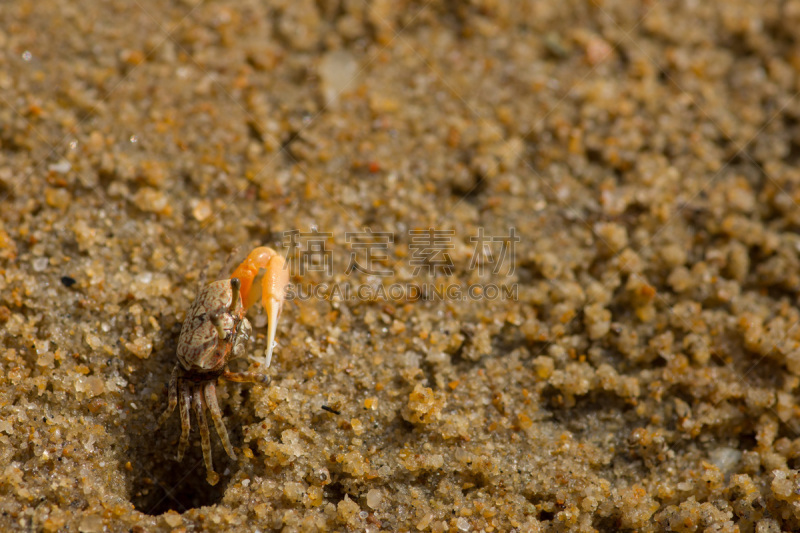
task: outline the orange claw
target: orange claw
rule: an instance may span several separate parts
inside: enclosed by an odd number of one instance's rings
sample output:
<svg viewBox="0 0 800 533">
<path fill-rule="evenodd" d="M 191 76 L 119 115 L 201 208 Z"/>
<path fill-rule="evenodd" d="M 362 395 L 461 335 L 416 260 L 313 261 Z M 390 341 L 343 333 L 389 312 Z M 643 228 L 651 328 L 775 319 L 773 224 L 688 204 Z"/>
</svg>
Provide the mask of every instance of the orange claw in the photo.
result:
<svg viewBox="0 0 800 533">
<path fill-rule="evenodd" d="M 266 367 L 270 366 L 277 326 L 277 322 L 282 308 L 285 295 L 285 289 L 289 281 L 289 272 L 285 265 L 284 259 L 272 249 L 267 247 L 259 247 L 254 249 L 236 269 L 230 277 L 239 279 L 241 283 L 240 291 L 243 303 L 245 309 L 249 309 L 258 299 L 258 285 L 261 286 L 262 305 L 264 306 L 268 319 L 268 334 L 266 354 Z"/>
</svg>

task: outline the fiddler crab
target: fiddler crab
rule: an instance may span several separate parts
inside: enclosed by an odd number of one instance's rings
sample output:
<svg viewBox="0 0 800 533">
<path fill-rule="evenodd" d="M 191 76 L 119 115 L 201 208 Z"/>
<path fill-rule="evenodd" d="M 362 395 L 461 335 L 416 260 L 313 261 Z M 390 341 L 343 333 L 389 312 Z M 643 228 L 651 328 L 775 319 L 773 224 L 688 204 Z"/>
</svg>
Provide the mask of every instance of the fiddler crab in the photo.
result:
<svg viewBox="0 0 800 533">
<path fill-rule="evenodd" d="M 259 285 L 262 304 L 267 314 L 268 324 L 266 367 L 270 365 L 278 321 L 289 276 L 282 257 L 269 247 L 258 247 L 253 250 L 228 279 L 211 282 L 201 287 L 182 326 L 177 348 L 178 363 L 174 367 L 169 384 L 169 405 L 158 421 L 158 428 L 166 421 L 179 403 L 182 430 L 177 455 L 178 462 L 182 460 L 188 443 L 190 431 L 190 407 L 194 407 L 201 438 L 201 442 L 208 482 L 214 486 L 219 480 L 219 476 L 213 469 L 209 431 L 205 414 L 206 407 L 210 410 L 212 420 L 226 453 L 235 461 L 236 456 L 231 446 L 216 395 L 216 382 L 221 377 L 232 382 L 270 383 L 269 376 L 252 372 L 236 373 L 228 371 L 227 366 L 230 360 L 244 355 L 251 328 L 244 312 L 257 302 Z"/>
</svg>

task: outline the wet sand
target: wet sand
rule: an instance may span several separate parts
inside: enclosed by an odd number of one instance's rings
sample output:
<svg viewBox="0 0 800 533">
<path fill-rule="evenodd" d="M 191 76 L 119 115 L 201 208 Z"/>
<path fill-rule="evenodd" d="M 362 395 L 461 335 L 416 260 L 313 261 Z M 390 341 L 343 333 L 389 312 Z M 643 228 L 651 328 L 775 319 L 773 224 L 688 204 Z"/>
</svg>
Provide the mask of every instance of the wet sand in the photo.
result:
<svg viewBox="0 0 800 533">
<path fill-rule="evenodd" d="M 0 326 L 0 529 L 46 531 L 633 531 L 784 531 L 800 529 L 800 408 L 800 313 L 797 302 L 800 243 L 800 2 L 698 2 L 342 1 L 87 2 L 14 0 L 0 5 Z M 270 386 L 220 382 L 217 394 L 238 460 L 230 460 L 211 431 L 219 485 L 207 485 L 196 426 L 184 461 L 175 461 L 180 428 L 177 413 L 159 430 L 154 424 L 165 406 L 178 335 L 203 273 L 224 279 L 226 258 L 264 244 L 289 254 L 297 296 L 285 304 L 272 366 L 264 369 L 265 316 L 256 306 L 250 358 L 232 362 L 232 370 L 269 373 Z M 420 294 L 379 292 L 389 286 L 422 288 Z M 368 253 L 373 253 L 369 268 L 350 268 Z"/>
</svg>

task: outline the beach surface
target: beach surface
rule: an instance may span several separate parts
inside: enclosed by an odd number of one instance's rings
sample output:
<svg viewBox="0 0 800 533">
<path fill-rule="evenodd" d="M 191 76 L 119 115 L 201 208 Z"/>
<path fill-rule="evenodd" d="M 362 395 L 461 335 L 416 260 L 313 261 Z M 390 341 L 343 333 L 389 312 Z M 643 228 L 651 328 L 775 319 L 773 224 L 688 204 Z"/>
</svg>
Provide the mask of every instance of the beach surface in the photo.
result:
<svg viewBox="0 0 800 533">
<path fill-rule="evenodd" d="M 0 10 L 0 529 L 55 532 L 155 531 L 646 531 L 771 532 L 800 530 L 800 310 L 800 1 L 577 1 L 155 1 L 10 0 Z M 180 329 L 202 279 L 225 279 L 251 249 L 264 244 L 289 259 L 292 285 L 280 319 L 273 363 L 265 369 L 266 317 L 260 305 L 249 310 L 253 331 L 247 357 L 231 361 L 231 370 L 267 373 L 269 386 L 219 381 L 216 392 L 237 459 L 227 457 L 212 426 L 211 445 L 220 483 L 208 485 L 195 416 L 187 456 L 176 462 L 180 425 L 177 412 L 159 429 Z"/>
</svg>

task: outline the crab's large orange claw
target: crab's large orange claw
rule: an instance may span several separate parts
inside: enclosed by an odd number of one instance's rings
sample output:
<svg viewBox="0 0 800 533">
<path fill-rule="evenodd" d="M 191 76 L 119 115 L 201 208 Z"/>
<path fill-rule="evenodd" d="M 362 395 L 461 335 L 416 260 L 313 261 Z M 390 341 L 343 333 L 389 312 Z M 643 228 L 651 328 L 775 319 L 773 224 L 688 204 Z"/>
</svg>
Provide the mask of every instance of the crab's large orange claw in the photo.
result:
<svg viewBox="0 0 800 533">
<path fill-rule="evenodd" d="M 231 277 L 237 277 L 241 282 L 241 295 L 245 309 L 249 308 L 258 300 L 258 285 L 261 286 L 262 305 L 264 306 L 268 319 L 268 334 L 266 354 L 266 366 L 270 366 L 277 327 L 277 323 L 285 296 L 285 289 L 289 281 L 289 272 L 282 257 L 269 247 L 258 247 L 253 250 L 234 272 Z"/>
</svg>

